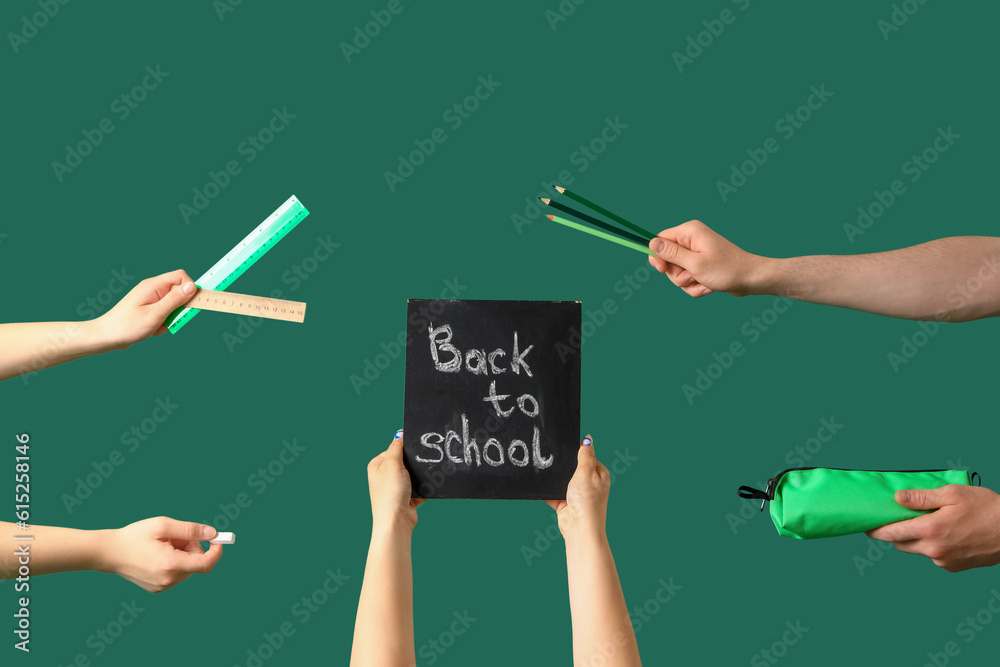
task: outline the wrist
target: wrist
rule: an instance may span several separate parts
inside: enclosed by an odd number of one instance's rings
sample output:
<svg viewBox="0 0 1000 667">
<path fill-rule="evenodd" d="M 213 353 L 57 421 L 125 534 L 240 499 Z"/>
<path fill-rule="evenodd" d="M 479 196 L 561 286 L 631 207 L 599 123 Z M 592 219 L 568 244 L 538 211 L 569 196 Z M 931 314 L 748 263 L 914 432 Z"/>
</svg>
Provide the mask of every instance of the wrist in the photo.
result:
<svg viewBox="0 0 1000 667">
<path fill-rule="evenodd" d="M 567 552 L 586 550 L 607 544 L 607 538 L 604 525 L 594 521 L 575 521 L 570 525 L 560 525 L 560 530 L 566 543 Z"/>
<path fill-rule="evenodd" d="M 114 574 L 119 570 L 114 558 L 115 554 L 111 545 L 115 531 L 111 529 L 97 530 L 84 531 L 84 538 L 81 551 L 82 556 L 81 563 L 81 569 Z"/>
<path fill-rule="evenodd" d="M 758 256 L 755 258 L 756 268 L 750 272 L 750 278 L 748 282 L 748 293 L 752 295 L 785 295 L 789 286 L 785 284 L 784 276 L 788 274 L 784 269 L 784 259 Z"/>
<path fill-rule="evenodd" d="M 415 524 L 406 517 L 400 514 L 396 514 L 385 518 L 380 517 L 373 520 L 372 539 L 381 538 L 389 538 L 408 537 L 412 535 Z"/>
<path fill-rule="evenodd" d="M 111 335 L 105 314 L 92 320 L 82 322 L 81 326 L 84 338 L 85 355 L 100 354 L 113 350 L 125 348 Z"/>
<path fill-rule="evenodd" d="M 610 546 L 605 532 L 593 529 L 574 532 L 565 537 L 567 558 L 567 562 L 586 560 L 593 558 L 610 551 Z"/>
</svg>

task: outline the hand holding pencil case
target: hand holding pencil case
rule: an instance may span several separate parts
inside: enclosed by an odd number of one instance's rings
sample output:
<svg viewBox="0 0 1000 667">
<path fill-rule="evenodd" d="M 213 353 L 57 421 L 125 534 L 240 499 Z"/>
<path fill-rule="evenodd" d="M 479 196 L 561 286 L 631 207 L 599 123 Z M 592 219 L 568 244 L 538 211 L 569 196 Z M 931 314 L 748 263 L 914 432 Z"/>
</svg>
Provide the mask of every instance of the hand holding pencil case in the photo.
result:
<svg viewBox="0 0 1000 667">
<path fill-rule="evenodd" d="M 916 517 L 929 512 L 909 509 L 898 504 L 894 497 L 895 491 L 906 489 L 935 489 L 951 484 L 971 485 L 978 474 L 959 470 L 891 471 L 850 470 L 827 468 L 793 468 L 781 472 L 769 480 L 763 491 L 742 485 L 737 493 L 743 498 L 762 500 L 761 509 L 768 501 L 771 518 L 780 535 L 803 539 L 832 537 L 862 532 L 891 523 Z"/>
</svg>

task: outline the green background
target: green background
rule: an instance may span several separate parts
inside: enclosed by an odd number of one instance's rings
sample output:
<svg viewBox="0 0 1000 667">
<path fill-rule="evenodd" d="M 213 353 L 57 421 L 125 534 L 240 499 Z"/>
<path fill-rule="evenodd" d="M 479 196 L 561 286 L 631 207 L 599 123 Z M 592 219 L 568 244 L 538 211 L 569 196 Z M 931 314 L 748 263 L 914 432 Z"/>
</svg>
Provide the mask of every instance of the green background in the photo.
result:
<svg viewBox="0 0 1000 667">
<path fill-rule="evenodd" d="M 697 217 L 749 251 L 775 256 L 882 251 L 951 235 L 995 235 L 997 3 L 926 3 L 886 40 L 876 24 L 891 17 L 892 3 L 583 3 L 553 29 L 545 13 L 558 3 L 409 3 L 349 64 L 340 47 L 386 3 L 244 2 L 221 16 L 207 0 L 195 3 L 69 3 L 16 53 L 5 38 L 2 61 L 5 215 L 0 220 L 4 321 L 73 320 L 123 266 L 136 280 L 180 267 L 197 277 L 294 192 L 312 214 L 230 289 L 309 302 L 305 325 L 266 321 L 239 344 L 225 344 L 241 325 L 235 316 L 203 312 L 177 335 L 0 384 L 0 428 L 11 468 L 15 432 L 32 433 L 34 522 L 83 528 L 116 527 L 154 515 L 211 523 L 241 491 L 253 501 L 230 526 L 239 536 L 214 570 L 155 597 L 114 576 L 86 573 L 44 577 L 33 582 L 33 652 L 14 652 L 8 621 L 4 663 L 67 664 L 82 652 L 97 665 L 171 664 L 246 665 L 248 653 L 287 620 L 298 630 L 266 664 L 347 664 L 370 527 L 365 467 L 402 422 L 402 355 L 357 393 L 351 383 L 404 329 L 406 298 L 435 298 L 453 280 L 467 299 L 581 299 L 585 314 L 614 299 L 615 312 L 587 338 L 583 356 L 583 424 L 605 463 L 624 453 L 639 459 L 613 482 L 608 529 L 630 609 L 642 606 L 669 578 L 683 587 L 637 634 L 645 664 L 748 664 L 797 620 L 810 630 L 780 660 L 786 665 L 921 664 L 951 640 L 962 649 L 952 664 L 991 665 L 1000 649 L 1000 621 L 985 625 L 968 643 L 956 626 L 987 606 L 997 570 L 947 574 L 922 557 L 879 550 L 861 575 L 856 561 L 872 544 L 863 535 L 804 543 L 782 538 L 760 513 L 732 529 L 727 515 L 739 515 L 738 485 L 762 483 L 830 417 L 844 426 L 806 465 L 898 469 L 972 466 L 989 486 L 1000 483 L 996 430 L 997 322 L 945 325 L 896 372 L 886 358 L 919 330 L 918 324 L 795 302 L 752 344 L 741 329 L 770 308 L 773 298 L 689 298 L 656 274 L 625 298 L 624 276 L 648 277 L 643 256 L 538 219 L 518 230 L 511 219 L 565 169 L 579 192 L 646 226 L 661 229 Z M 535 548 L 553 520 L 548 506 L 525 502 L 435 502 L 422 506 L 413 544 L 417 647 L 437 637 L 465 610 L 478 621 L 435 661 L 441 665 L 570 664 L 571 647 L 564 555 L 559 541 L 528 564 L 521 547 Z M 842 228 L 949 125 L 962 137 L 852 245 Z M 70 516 L 61 499 L 168 396 L 179 408 Z M 770 136 L 781 148 L 725 203 L 715 183 Z M 50 165 L 109 115 L 117 128 L 60 183 Z M 233 158 L 242 172 L 187 225 L 177 209 Z M 392 192 L 383 174 L 440 126 L 448 139 Z M 736 19 L 680 73 L 671 56 L 728 7 Z M 115 119 L 109 105 L 157 65 L 170 74 L 125 120 Z M 99 657 L 86 641 L 134 598 L 146 611 Z M 822 85 L 834 94 L 790 140 L 775 132 L 775 123 Z M 691 405 L 681 391 L 736 340 L 747 350 Z M 338 568 L 351 579 L 303 625 L 291 608 Z M 237 146 L 284 107 L 296 118 L 249 164 Z M 456 130 L 441 115 L 490 75 L 502 85 Z M 292 438 L 307 449 L 259 494 L 247 484 Z M 593 161 L 573 155 L 599 135 L 607 117 L 628 125 Z M 341 245 L 295 288 L 289 274 L 319 247 L 318 237 Z M 39 5 L 18 0 L 0 10 L 2 32 L 19 30 Z M 7 582 L 2 609 L 14 611 L 14 592 Z"/>
</svg>

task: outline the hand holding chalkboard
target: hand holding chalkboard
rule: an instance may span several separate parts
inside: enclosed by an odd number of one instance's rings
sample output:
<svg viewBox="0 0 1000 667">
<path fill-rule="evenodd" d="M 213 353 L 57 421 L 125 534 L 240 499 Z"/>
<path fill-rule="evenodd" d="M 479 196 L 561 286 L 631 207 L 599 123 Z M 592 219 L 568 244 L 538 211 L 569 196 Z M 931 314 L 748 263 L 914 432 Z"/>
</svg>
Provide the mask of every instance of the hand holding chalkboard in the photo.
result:
<svg viewBox="0 0 1000 667">
<path fill-rule="evenodd" d="M 403 431 L 399 430 L 388 448 L 370 461 L 367 469 L 374 525 L 393 525 L 400 520 L 412 529 L 416 525 L 417 519 L 416 509 L 424 500 L 411 497 L 411 488 L 409 475 L 403 464 Z"/>
<path fill-rule="evenodd" d="M 408 304 L 408 348 L 406 358 L 404 429 L 408 436 L 403 457 L 411 476 L 414 496 L 424 498 L 507 498 L 562 499 L 577 463 L 575 453 L 579 443 L 580 352 L 573 336 L 580 336 L 580 302 L 410 300 Z"/>
<path fill-rule="evenodd" d="M 587 435 L 579 448 L 577 460 L 577 468 L 568 486 L 565 500 L 545 500 L 556 511 L 560 531 L 565 539 L 571 539 L 583 530 L 591 535 L 604 535 L 606 531 L 606 513 L 610 489 L 610 474 L 607 468 L 596 459 L 591 436 Z"/>
</svg>

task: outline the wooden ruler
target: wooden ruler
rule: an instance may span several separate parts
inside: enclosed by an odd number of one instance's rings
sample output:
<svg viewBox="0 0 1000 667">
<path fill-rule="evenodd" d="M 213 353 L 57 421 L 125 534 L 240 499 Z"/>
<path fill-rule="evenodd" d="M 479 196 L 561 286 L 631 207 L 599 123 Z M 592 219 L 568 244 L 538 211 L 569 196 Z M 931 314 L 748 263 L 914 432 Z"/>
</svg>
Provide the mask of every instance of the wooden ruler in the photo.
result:
<svg viewBox="0 0 1000 667">
<path fill-rule="evenodd" d="M 199 289 L 191 300 L 186 304 L 187 308 L 259 317 L 300 323 L 304 322 L 306 303 L 203 289 Z"/>
<path fill-rule="evenodd" d="M 197 286 L 209 290 L 224 290 L 297 225 L 309 213 L 294 194 L 202 276 L 194 281 Z M 165 325 L 171 334 L 175 333 L 199 312 L 199 307 L 185 306 L 175 311 L 167 318 Z M 304 315 L 304 303 L 302 309 Z"/>
</svg>

